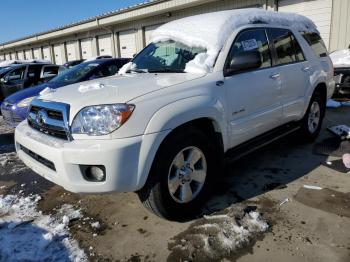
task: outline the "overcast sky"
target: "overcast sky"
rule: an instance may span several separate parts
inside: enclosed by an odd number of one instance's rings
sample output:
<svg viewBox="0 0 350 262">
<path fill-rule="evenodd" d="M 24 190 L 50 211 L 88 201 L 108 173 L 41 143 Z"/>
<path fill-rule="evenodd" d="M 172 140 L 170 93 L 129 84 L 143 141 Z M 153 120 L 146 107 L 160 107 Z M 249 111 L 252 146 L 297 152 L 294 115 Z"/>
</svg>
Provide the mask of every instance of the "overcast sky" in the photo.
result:
<svg viewBox="0 0 350 262">
<path fill-rule="evenodd" d="M 106 12 L 147 1 L 137 0 L 59 0 L 55 1 L 49 0 L 0 0 L 0 7 L 1 12 L 0 17 L 0 43 L 12 40 L 36 33 L 44 31 L 73 22 L 77 21 Z"/>
</svg>

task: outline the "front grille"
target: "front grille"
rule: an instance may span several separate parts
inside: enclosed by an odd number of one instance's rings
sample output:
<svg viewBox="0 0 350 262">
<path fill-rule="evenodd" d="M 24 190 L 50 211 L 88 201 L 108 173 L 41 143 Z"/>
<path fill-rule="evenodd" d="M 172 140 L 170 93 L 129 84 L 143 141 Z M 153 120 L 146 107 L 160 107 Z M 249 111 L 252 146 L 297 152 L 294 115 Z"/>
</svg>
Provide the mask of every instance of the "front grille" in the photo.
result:
<svg viewBox="0 0 350 262">
<path fill-rule="evenodd" d="M 67 140 L 68 138 L 66 131 L 62 130 L 58 130 L 54 128 L 50 127 L 40 126 L 31 121 L 28 121 L 29 126 L 30 126 L 35 129 L 48 135 L 50 135 L 58 138 Z"/>
<path fill-rule="evenodd" d="M 46 159 L 23 146 L 21 145 L 19 145 L 20 149 L 25 153 L 32 158 L 45 166 L 54 171 L 56 171 L 56 169 L 54 163 Z"/>
<path fill-rule="evenodd" d="M 69 105 L 61 103 L 44 101 L 38 99 L 34 99 L 31 104 L 28 115 L 28 124 L 33 128 L 41 132 L 46 134 L 57 138 L 66 140 L 70 140 L 70 137 L 68 123 L 69 109 Z"/>
</svg>

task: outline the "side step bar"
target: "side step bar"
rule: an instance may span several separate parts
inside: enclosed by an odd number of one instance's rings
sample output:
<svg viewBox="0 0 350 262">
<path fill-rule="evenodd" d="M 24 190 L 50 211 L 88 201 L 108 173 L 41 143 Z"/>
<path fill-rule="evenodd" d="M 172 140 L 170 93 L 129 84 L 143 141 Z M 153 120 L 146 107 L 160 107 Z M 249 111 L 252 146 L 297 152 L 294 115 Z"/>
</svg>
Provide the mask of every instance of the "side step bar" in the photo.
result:
<svg viewBox="0 0 350 262">
<path fill-rule="evenodd" d="M 300 129 L 300 123 L 293 122 L 284 125 L 280 127 L 274 129 L 248 141 L 241 144 L 231 149 L 226 152 L 225 157 L 228 162 L 232 162 L 237 160 L 275 141 L 279 139 Z"/>
</svg>

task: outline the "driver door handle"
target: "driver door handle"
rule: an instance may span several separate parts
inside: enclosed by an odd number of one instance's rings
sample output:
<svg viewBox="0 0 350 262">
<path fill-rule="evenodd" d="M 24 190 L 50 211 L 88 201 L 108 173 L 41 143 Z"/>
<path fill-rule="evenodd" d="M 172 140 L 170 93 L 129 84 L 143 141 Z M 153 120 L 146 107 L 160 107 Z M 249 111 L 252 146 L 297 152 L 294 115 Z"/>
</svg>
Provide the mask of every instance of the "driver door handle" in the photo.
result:
<svg viewBox="0 0 350 262">
<path fill-rule="evenodd" d="M 280 73 L 275 73 L 271 75 L 270 76 L 271 79 L 276 79 L 280 77 Z"/>
<path fill-rule="evenodd" d="M 311 66 L 305 66 L 307 67 L 303 67 L 302 70 L 306 72 L 310 71 L 312 69 Z"/>
</svg>

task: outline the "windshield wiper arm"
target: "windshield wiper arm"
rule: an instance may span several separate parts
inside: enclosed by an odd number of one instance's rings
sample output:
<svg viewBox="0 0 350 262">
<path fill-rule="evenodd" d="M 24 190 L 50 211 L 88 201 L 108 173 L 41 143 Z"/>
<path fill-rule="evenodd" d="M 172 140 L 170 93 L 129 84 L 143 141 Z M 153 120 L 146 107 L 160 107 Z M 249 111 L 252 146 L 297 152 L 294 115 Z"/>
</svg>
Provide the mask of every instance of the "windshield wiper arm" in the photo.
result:
<svg viewBox="0 0 350 262">
<path fill-rule="evenodd" d="M 148 70 L 146 69 L 141 69 L 133 68 L 135 69 L 130 69 L 125 72 L 128 73 L 133 72 L 140 73 L 148 73 Z"/>
<path fill-rule="evenodd" d="M 160 68 L 158 69 L 149 69 L 148 72 L 151 73 L 184 73 L 184 70 L 182 69 L 174 69 L 164 68 Z"/>
</svg>

